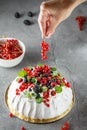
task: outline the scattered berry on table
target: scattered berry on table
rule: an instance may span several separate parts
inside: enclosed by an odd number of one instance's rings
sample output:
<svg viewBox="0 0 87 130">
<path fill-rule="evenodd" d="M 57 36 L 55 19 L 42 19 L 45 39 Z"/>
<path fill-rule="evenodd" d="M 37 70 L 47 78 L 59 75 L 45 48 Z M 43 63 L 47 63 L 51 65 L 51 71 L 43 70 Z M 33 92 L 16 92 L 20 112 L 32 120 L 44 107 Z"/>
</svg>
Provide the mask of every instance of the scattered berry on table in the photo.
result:
<svg viewBox="0 0 87 130">
<path fill-rule="evenodd" d="M 21 16 L 22 15 L 18 12 L 17 12 L 13 15 L 17 18 L 20 18 Z"/>
<path fill-rule="evenodd" d="M 21 130 L 27 130 L 23 127 L 21 127 Z"/>
<path fill-rule="evenodd" d="M 70 126 L 68 122 L 64 122 L 63 127 L 62 126 L 60 130 L 69 130 Z"/>
<path fill-rule="evenodd" d="M 27 25 L 31 25 L 32 24 L 31 21 L 27 20 L 24 20 L 24 24 Z"/>
<path fill-rule="evenodd" d="M 79 30 L 82 31 L 83 29 L 84 24 L 86 20 L 86 17 L 84 16 L 78 16 L 75 18 L 78 24 Z"/>
<path fill-rule="evenodd" d="M 29 10 L 28 15 L 29 17 L 33 17 L 33 13 L 30 11 Z"/>
<path fill-rule="evenodd" d="M 9 114 L 10 118 L 14 117 L 15 116 L 11 113 Z"/>
</svg>

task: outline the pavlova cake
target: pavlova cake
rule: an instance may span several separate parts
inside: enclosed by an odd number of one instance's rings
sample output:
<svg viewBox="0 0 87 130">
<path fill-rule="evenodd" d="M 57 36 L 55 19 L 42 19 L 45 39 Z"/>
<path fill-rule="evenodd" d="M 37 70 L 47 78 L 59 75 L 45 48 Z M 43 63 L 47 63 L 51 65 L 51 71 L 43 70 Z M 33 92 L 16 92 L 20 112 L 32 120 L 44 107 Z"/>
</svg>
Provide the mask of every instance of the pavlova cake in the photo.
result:
<svg viewBox="0 0 87 130">
<path fill-rule="evenodd" d="M 11 113 L 23 120 L 35 123 L 43 123 L 52 122 L 57 120 L 65 116 L 71 109 L 73 105 L 74 99 L 73 93 L 69 82 L 67 82 L 65 78 L 59 73 L 55 67 L 49 67 L 48 65 L 44 65 L 40 64 L 36 66 L 29 66 L 25 68 L 18 72 L 18 74 L 14 81 L 10 84 L 6 92 L 5 97 L 6 103 Z"/>
</svg>

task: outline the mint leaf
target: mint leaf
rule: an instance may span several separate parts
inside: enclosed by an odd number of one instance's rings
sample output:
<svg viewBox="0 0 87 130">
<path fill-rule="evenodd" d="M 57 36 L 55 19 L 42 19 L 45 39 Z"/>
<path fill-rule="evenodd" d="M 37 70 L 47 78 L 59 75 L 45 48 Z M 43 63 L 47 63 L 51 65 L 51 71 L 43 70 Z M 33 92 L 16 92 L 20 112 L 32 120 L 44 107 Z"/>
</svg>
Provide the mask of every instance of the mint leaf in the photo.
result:
<svg viewBox="0 0 87 130">
<path fill-rule="evenodd" d="M 52 76 L 54 76 L 52 77 L 57 76 L 58 72 L 57 74 L 57 71 L 53 71 Z"/>
<path fill-rule="evenodd" d="M 29 70 L 30 69 L 34 68 L 32 66 L 28 66 Z"/>
<path fill-rule="evenodd" d="M 31 78 L 29 77 L 27 77 L 28 82 L 32 81 L 31 80 Z"/>
<path fill-rule="evenodd" d="M 65 85 L 62 81 L 61 86 L 61 87 L 65 86 Z"/>
<path fill-rule="evenodd" d="M 55 71 L 58 70 L 54 67 L 51 68 L 52 71 Z"/>
<path fill-rule="evenodd" d="M 30 81 L 33 83 L 35 83 L 35 81 L 36 81 L 34 77 L 32 77 Z"/>
<path fill-rule="evenodd" d="M 56 86 L 55 89 L 56 93 L 61 93 L 62 91 L 62 87 L 60 86 Z"/>
<path fill-rule="evenodd" d="M 41 63 L 37 64 L 37 66 L 43 66 L 43 64 L 39 64 Z"/>
<path fill-rule="evenodd" d="M 22 70 L 18 72 L 18 76 L 21 77 L 27 76 L 27 72 L 24 70 Z"/>
<path fill-rule="evenodd" d="M 32 93 L 32 96 L 35 97 L 36 97 L 37 94 L 36 93 Z"/>
<path fill-rule="evenodd" d="M 40 97 L 35 99 L 38 104 L 39 104 L 44 100 L 42 99 L 44 98 Z"/>
<path fill-rule="evenodd" d="M 45 86 L 42 87 L 42 92 L 45 92 L 49 89 Z"/>
<path fill-rule="evenodd" d="M 27 95 L 28 98 L 32 97 L 31 96 L 30 92 L 28 92 Z"/>
</svg>

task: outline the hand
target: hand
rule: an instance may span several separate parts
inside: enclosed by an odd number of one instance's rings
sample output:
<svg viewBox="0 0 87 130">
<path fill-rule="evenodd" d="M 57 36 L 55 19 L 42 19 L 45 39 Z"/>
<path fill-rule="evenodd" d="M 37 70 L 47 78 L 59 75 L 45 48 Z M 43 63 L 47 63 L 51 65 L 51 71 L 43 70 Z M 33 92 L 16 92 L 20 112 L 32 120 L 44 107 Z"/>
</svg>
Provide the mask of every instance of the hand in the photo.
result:
<svg viewBox="0 0 87 130">
<path fill-rule="evenodd" d="M 42 35 L 42 38 L 47 37 L 45 38 L 49 38 L 52 34 L 54 34 L 56 27 L 64 20 L 70 15 L 73 9 L 72 3 L 71 1 L 73 0 L 66 0 L 66 2 L 65 2 L 62 0 L 49 0 L 51 1 L 43 2 L 42 3 L 40 7 L 40 13 L 38 19 L 39 24 Z"/>
</svg>

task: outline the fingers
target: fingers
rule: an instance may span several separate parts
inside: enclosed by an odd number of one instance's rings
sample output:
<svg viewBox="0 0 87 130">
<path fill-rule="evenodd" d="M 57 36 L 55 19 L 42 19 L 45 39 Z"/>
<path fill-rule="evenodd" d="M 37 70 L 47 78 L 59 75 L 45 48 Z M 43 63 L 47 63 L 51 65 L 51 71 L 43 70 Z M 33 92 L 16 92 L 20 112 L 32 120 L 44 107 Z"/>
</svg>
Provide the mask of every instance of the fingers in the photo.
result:
<svg viewBox="0 0 87 130">
<path fill-rule="evenodd" d="M 46 9 L 45 7 L 45 3 L 43 2 L 40 7 L 40 13 L 38 19 L 39 26 L 42 34 L 42 38 L 46 36 L 47 25 L 48 26 L 49 26 L 49 22 L 47 22 L 49 19 L 49 13 Z"/>
<path fill-rule="evenodd" d="M 46 23 L 47 17 L 40 13 L 38 20 L 39 26 L 42 34 L 42 38 L 45 37 L 46 31 Z"/>
</svg>

